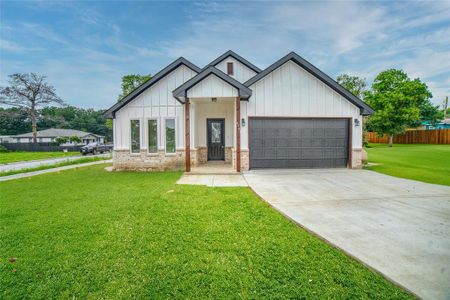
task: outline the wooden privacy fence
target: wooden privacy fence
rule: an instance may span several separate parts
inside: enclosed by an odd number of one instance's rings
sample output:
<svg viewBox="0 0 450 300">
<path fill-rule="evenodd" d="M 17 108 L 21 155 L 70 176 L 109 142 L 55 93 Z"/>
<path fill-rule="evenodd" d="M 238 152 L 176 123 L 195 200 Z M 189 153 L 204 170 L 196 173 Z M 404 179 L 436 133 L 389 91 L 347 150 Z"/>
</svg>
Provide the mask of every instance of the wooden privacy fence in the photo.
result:
<svg viewBox="0 0 450 300">
<path fill-rule="evenodd" d="M 443 129 L 439 130 L 413 130 L 407 131 L 403 134 L 395 135 L 394 136 L 393 142 L 399 144 L 450 144 L 450 129 Z M 388 143 L 388 135 L 380 136 L 373 132 L 367 132 L 366 138 L 368 142 L 373 143 Z"/>
</svg>

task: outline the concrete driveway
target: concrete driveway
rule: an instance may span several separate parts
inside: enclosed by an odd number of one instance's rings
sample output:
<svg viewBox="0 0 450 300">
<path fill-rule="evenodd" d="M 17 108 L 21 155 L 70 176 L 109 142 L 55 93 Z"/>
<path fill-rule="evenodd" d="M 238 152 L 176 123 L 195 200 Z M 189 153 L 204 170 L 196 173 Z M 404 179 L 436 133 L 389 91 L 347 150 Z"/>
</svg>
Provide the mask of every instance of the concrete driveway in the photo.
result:
<svg viewBox="0 0 450 300">
<path fill-rule="evenodd" d="M 450 299 L 450 187 L 423 183 L 389 176 L 366 170 L 328 169 L 326 170 L 267 170 L 249 171 L 244 175 L 249 185 L 254 191 L 275 208 L 304 227 L 322 237 L 343 250 L 419 296 L 428 299 Z"/>
</svg>

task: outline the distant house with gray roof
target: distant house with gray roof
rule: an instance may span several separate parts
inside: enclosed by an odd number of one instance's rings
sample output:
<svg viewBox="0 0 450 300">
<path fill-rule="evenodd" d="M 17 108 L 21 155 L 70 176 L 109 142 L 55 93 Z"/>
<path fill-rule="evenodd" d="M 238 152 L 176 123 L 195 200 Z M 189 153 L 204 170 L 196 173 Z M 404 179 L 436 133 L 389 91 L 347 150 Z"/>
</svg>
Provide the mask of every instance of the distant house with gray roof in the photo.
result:
<svg viewBox="0 0 450 300">
<path fill-rule="evenodd" d="M 63 129 L 52 128 L 48 129 L 37 131 L 37 142 L 46 143 L 54 142 L 57 137 L 69 137 L 76 136 L 80 138 L 83 144 L 88 144 L 92 142 L 97 142 L 104 143 L 104 136 L 92 133 L 82 131 L 78 130 L 68 129 Z M 9 142 L 14 143 L 28 143 L 33 142 L 33 132 L 11 136 L 9 138 Z"/>
</svg>

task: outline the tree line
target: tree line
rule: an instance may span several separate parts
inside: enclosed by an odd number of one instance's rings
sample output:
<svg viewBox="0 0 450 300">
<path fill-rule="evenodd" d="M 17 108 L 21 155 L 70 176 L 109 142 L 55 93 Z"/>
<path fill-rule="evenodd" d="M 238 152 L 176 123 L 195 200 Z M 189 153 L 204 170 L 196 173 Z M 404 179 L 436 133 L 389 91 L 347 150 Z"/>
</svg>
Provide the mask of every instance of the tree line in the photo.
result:
<svg viewBox="0 0 450 300">
<path fill-rule="evenodd" d="M 0 107 L 0 135 L 14 135 L 33 132 L 33 141 L 36 142 L 36 131 L 52 128 L 74 129 L 102 135 L 104 135 L 108 141 L 112 141 L 112 126 L 111 122 L 103 117 L 105 110 L 86 109 L 68 105 L 57 95 L 54 87 L 50 85 L 45 81 L 46 77 L 33 73 L 27 74 L 13 74 L 9 76 L 9 85 L 5 87 L 0 87 L 0 103 L 9 106 L 6 108 Z M 138 75 L 131 74 L 122 77 L 122 91 L 118 98 L 121 99 L 127 95 L 144 82 L 150 79 L 151 75 Z M 60 137 L 63 139 L 68 137 Z"/>
</svg>

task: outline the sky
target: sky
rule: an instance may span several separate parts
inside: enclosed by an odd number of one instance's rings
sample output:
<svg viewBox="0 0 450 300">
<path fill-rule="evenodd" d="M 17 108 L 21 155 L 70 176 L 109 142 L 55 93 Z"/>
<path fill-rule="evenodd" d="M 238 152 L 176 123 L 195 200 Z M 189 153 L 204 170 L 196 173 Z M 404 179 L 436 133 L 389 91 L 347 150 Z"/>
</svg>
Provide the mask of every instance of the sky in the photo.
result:
<svg viewBox="0 0 450 300">
<path fill-rule="evenodd" d="M 47 81 L 55 87 L 58 95 L 68 104 L 88 108 L 105 109 L 116 103 L 121 87 L 121 76 L 128 74 L 154 74 L 181 56 L 202 67 L 226 51 L 232 50 L 263 69 L 291 51 L 296 52 L 333 78 L 342 73 L 365 77 L 369 84 L 380 71 L 391 68 L 401 68 L 412 78 L 419 78 L 430 87 L 435 105 L 441 104 L 445 96 L 450 96 L 450 1 L 364 2 L 360 1 L 308 2 L 219 2 L 81 1 L 77 2 L 63 1 L 0 1 L 0 85 L 7 85 L 8 74 L 34 72 L 47 76 Z"/>
</svg>

